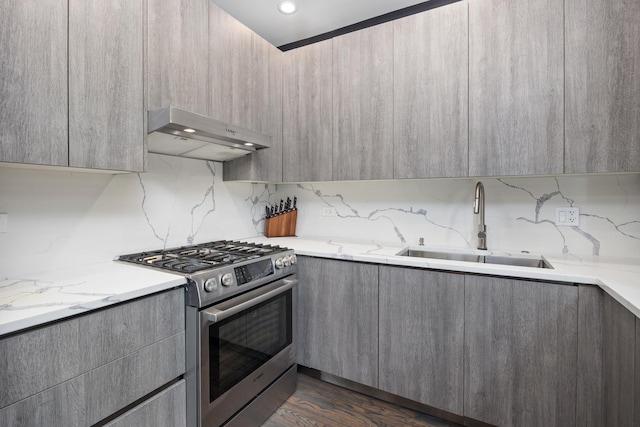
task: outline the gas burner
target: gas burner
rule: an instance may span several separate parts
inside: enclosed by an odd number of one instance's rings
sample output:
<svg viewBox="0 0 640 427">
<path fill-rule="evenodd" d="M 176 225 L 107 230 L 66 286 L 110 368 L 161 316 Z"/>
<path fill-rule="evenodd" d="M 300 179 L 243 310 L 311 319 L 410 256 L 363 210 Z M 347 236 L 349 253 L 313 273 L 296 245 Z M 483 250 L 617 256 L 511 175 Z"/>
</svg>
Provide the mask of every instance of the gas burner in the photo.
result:
<svg viewBox="0 0 640 427">
<path fill-rule="evenodd" d="M 223 241 L 216 241 L 201 244 L 120 256 L 118 260 L 163 270 L 187 274 L 210 270 L 220 267 L 258 258 L 287 250 L 276 246 L 255 244 L 243 242 Z"/>
</svg>

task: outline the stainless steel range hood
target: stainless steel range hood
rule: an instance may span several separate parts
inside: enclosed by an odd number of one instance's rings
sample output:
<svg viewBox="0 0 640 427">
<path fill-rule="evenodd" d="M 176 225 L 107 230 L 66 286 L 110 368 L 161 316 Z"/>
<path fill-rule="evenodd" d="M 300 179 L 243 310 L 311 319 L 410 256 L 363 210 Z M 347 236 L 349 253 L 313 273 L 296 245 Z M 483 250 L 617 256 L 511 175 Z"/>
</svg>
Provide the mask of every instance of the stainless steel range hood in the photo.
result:
<svg viewBox="0 0 640 427">
<path fill-rule="evenodd" d="M 169 106 L 148 112 L 148 152 L 184 157 L 218 161 L 231 160 L 271 146 L 271 137 L 232 125 L 200 115 Z"/>
</svg>

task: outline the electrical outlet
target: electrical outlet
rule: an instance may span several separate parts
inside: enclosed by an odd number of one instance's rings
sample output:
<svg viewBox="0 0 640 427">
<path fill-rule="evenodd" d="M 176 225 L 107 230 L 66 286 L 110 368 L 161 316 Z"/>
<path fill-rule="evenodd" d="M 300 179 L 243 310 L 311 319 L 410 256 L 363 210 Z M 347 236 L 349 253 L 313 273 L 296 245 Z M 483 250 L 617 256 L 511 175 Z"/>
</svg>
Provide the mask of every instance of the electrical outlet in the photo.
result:
<svg viewBox="0 0 640 427">
<path fill-rule="evenodd" d="M 333 207 L 323 207 L 322 210 L 322 216 L 325 217 L 333 217 L 337 216 L 336 209 Z"/>
<path fill-rule="evenodd" d="M 6 213 L 0 213 L 0 233 L 7 233 L 8 231 L 8 214 Z"/>
<path fill-rule="evenodd" d="M 556 209 L 556 225 L 561 226 L 579 226 L 579 217 L 580 215 L 578 207 L 561 207 Z"/>
</svg>

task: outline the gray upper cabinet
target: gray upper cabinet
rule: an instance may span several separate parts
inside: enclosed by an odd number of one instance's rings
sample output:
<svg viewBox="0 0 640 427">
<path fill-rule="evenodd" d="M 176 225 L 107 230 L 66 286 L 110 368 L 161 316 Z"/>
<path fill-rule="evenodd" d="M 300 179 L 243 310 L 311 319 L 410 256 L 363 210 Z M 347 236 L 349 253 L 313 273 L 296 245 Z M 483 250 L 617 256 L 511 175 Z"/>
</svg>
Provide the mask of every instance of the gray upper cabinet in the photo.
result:
<svg viewBox="0 0 640 427">
<path fill-rule="evenodd" d="M 69 0 L 69 166 L 85 168 L 130 171 L 142 171 L 144 167 L 144 149 L 145 123 L 143 76 L 143 0 Z"/>
<path fill-rule="evenodd" d="M 283 53 L 253 32 L 251 51 L 251 93 L 249 109 L 248 125 L 251 129 L 271 136 L 271 147 L 226 163 L 223 168 L 224 180 L 243 180 L 277 182 L 282 182 L 282 157 L 283 153 L 282 134 L 282 93 Z"/>
<path fill-rule="evenodd" d="M 148 110 L 153 110 L 171 105 L 183 109 L 208 116 L 209 112 L 208 104 L 209 100 L 208 56 L 209 0 L 148 0 L 147 90 Z"/>
<path fill-rule="evenodd" d="M 464 416 L 490 424 L 502 426 L 565 426 L 576 425 L 576 396 L 578 287 L 518 280 L 468 275 L 465 279 L 465 317 Z"/>
<path fill-rule="evenodd" d="M 467 2 L 460 2 L 394 21 L 394 178 L 458 177 L 468 175 L 468 19 Z M 489 20 L 487 24 L 494 25 L 493 20 Z"/>
<path fill-rule="evenodd" d="M 374 265 L 305 257 L 300 257 L 298 275 L 300 283 L 298 287 L 298 342 L 297 361 L 302 365 L 373 387 L 378 387 L 378 267 Z"/>
<path fill-rule="evenodd" d="M 0 3 L 0 96 L 0 161 L 9 162 L 67 166 L 68 162 L 67 112 L 68 108 L 67 69 L 67 0 L 25 0 L 21 1 L 4 1 Z"/>
<path fill-rule="evenodd" d="M 251 106 L 253 101 L 251 97 L 252 63 L 252 31 L 221 9 L 214 3 L 210 1 L 209 8 L 209 72 L 211 117 L 245 128 L 250 128 Z"/>
<path fill-rule="evenodd" d="M 333 129 L 332 98 L 332 52 L 333 40 L 328 40 L 285 52 L 283 98 L 283 182 L 329 181 L 333 179 Z"/>
<path fill-rule="evenodd" d="M 347 34 L 333 39 L 333 180 L 393 179 L 393 105 L 391 101 L 393 97 L 393 23 L 387 23 Z"/>
<path fill-rule="evenodd" d="M 565 0 L 566 20 L 565 46 L 566 58 L 566 125 L 565 173 L 602 172 L 640 172 L 640 24 L 640 2 L 636 0 L 624 2 L 597 0 Z"/>
<path fill-rule="evenodd" d="M 558 174 L 563 173 L 564 117 L 563 113 L 564 63 L 563 35 L 564 27 L 563 3 L 555 0 L 532 1 L 524 0 L 469 0 L 469 77 L 469 130 L 469 176 L 480 176 Z"/>
<path fill-rule="evenodd" d="M 464 329 L 464 275 L 405 268 L 380 266 L 379 373 L 379 389 L 452 413 L 463 414 L 463 351 Z"/>
</svg>

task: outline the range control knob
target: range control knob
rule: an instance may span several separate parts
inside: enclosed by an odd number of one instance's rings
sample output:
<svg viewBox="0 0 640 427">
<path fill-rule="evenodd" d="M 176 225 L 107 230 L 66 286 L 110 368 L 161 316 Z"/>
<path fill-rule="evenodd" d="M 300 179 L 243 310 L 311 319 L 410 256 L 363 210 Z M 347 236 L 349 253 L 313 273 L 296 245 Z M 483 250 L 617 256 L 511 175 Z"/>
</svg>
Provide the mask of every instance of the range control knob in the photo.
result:
<svg viewBox="0 0 640 427">
<path fill-rule="evenodd" d="M 284 267 L 284 262 L 283 258 L 277 258 L 275 261 L 275 265 L 276 269 L 283 269 Z"/>
<path fill-rule="evenodd" d="M 290 256 L 285 256 L 283 259 L 284 267 L 289 267 L 291 265 Z"/>
<path fill-rule="evenodd" d="M 293 254 L 289 256 L 291 265 L 293 265 L 297 264 L 297 256 L 294 254 Z"/>
<path fill-rule="evenodd" d="M 221 281 L 222 285 L 226 287 L 232 286 L 234 282 L 233 277 L 231 273 L 227 273 L 222 276 Z"/>
<path fill-rule="evenodd" d="M 217 280 L 213 279 L 209 279 L 204 283 L 204 287 L 205 291 L 209 292 L 213 292 L 217 290 L 218 289 L 218 285 Z"/>
</svg>

